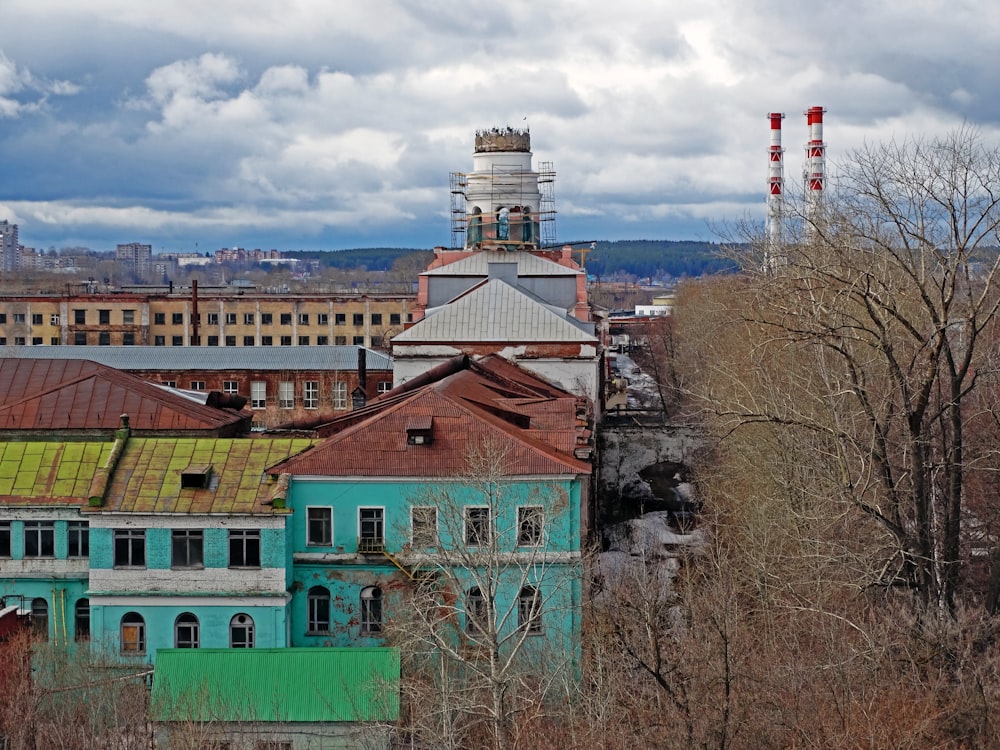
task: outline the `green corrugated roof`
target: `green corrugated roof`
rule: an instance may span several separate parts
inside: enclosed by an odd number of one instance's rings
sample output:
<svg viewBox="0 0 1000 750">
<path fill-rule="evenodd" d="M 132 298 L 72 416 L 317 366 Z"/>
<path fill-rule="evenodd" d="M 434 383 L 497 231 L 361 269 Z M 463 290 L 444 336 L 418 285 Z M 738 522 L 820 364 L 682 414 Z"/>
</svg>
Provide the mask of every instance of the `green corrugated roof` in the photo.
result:
<svg viewBox="0 0 1000 750">
<path fill-rule="evenodd" d="M 0 495 L 6 505 L 17 504 L 28 505 L 47 502 L 86 502 L 91 482 L 98 468 L 105 464 L 112 449 L 112 442 L 94 442 L 90 443 L 46 441 L 42 442 L 0 442 Z"/>
<path fill-rule="evenodd" d="M 400 664 L 399 650 L 392 648 L 317 648 L 237 649 L 162 649 L 157 651 L 152 693 L 153 714 L 157 721 L 234 722 L 358 722 L 393 721 L 398 717 Z"/>
</svg>

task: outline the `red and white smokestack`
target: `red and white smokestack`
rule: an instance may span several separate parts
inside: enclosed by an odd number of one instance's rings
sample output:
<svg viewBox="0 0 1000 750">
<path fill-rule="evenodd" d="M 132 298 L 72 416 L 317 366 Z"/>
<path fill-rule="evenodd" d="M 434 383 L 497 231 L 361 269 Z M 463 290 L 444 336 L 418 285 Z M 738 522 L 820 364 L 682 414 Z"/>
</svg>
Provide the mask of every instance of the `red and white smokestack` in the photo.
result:
<svg viewBox="0 0 1000 750">
<path fill-rule="evenodd" d="M 808 204 L 813 208 L 819 205 L 826 184 L 825 163 L 825 152 L 826 148 L 823 138 L 823 116 L 826 110 L 819 106 L 809 107 L 805 113 L 809 130 L 809 140 L 806 146 L 805 178 Z"/>
<path fill-rule="evenodd" d="M 768 114 L 770 122 L 769 173 L 769 189 L 767 202 L 768 236 L 772 244 L 781 244 L 781 220 L 784 185 L 783 168 L 783 156 L 784 150 L 781 144 L 781 121 L 785 117 L 784 113 L 773 112 Z"/>
</svg>

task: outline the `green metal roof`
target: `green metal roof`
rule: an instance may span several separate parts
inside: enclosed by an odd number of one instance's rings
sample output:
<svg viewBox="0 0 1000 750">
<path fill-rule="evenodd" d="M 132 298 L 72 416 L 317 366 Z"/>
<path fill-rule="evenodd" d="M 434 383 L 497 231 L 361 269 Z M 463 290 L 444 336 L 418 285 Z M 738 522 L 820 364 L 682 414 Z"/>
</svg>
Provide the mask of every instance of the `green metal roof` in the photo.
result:
<svg viewBox="0 0 1000 750">
<path fill-rule="evenodd" d="M 112 442 L 54 442 L 0 442 L 0 499 L 5 505 L 72 504 L 86 504 L 91 482 L 98 468 L 104 465 L 112 449 Z"/>
<path fill-rule="evenodd" d="M 152 710 L 156 721 L 233 722 L 360 722 L 393 721 L 398 717 L 399 703 L 400 655 L 396 648 L 317 648 L 238 649 L 162 649 L 157 651 L 152 693 Z"/>
</svg>

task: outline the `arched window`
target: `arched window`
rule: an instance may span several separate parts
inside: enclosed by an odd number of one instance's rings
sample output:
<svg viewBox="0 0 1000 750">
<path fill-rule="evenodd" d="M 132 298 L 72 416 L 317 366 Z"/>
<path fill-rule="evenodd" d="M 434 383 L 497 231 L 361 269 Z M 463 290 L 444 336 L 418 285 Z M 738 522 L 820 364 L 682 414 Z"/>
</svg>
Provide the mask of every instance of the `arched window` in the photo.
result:
<svg viewBox="0 0 1000 750">
<path fill-rule="evenodd" d="M 137 612 L 129 612 L 122 617 L 120 628 L 121 653 L 145 653 L 146 647 L 146 636 L 144 619 Z"/>
<path fill-rule="evenodd" d="M 84 598 L 77 600 L 75 607 L 75 636 L 76 640 L 89 640 L 90 634 L 90 610 L 89 599 Z"/>
<path fill-rule="evenodd" d="M 530 586 L 525 586 L 520 590 L 518 600 L 518 627 L 530 634 L 536 634 L 542 632 L 541 611 L 541 595 L 539 590 Z"/>
<path fill-rule="evenodd" d="M 200 631 L 199 622 L 196 616 L 191 613 L 183 613 L 177 617 L 175 624 L 175 648 L 198 648 Z"/>
<path fill-rule="evenodd" d="M 308 633 L 329 633 L 331 624 L 330 619 L 331 604 L 329 591 L 320 585 L 310 589 L 308 593 Z"/>
<path fill-rule="evenodd" d="M 255 644 L 254 621 L 249 615 L 241 613 L 234 616 L 230 622 L 230 647 L 235 648 L 253 648 Z"/>
<path fill-rule="evenodd" d="M 469 634 L 476 635 L 486 633 L 488 613 L 486 601 L 481 591 L 478 587 L 473 587 L 468 591 L 466 599 L 466 630 Z"/>
<path fill-rule="evenodd" d="M 361 633 L 366 634 L 378 634 L 382 632 L 383 625 L 382 592 L 380 588 L 375 586 L 371 586 L 361 589 Z"/>
<path fill-rule="evenodd" d="M 35 636 L 44 639 L 48 639 L 48 607 L 45 598 L 34 598 L 31 603 L 31 620 L 32 630 Z"/>
</svg>

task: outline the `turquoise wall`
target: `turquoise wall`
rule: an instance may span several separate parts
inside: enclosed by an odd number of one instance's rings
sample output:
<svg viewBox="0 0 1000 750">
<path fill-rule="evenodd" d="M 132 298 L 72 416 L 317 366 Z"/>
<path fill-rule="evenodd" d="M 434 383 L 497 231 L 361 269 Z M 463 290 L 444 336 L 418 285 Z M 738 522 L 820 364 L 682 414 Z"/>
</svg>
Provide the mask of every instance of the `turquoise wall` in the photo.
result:
<svg viewBox="0 0 1000 750">
<path fill-rule="evenodd" d="M 171 549 L 172 529 L 168 527 L 146 528 L 146 567 L 150 569 L 169 569 L 171 565 Z M 276 568 L 286 566 L 287 558 L 285 547 L 285 529 L 261 528 L 261 568 Z M 226 568 L 228 564 L 228 528 L 204 528 L 204 567 L 209 568 Z M 113 569 L 113 529 L 93 527 L 90 531 L 90 567 L 96 569 Z M 232 524 L 232 528 L 255 528 L 249 519 L 246 525 Z"/>
</svg>

